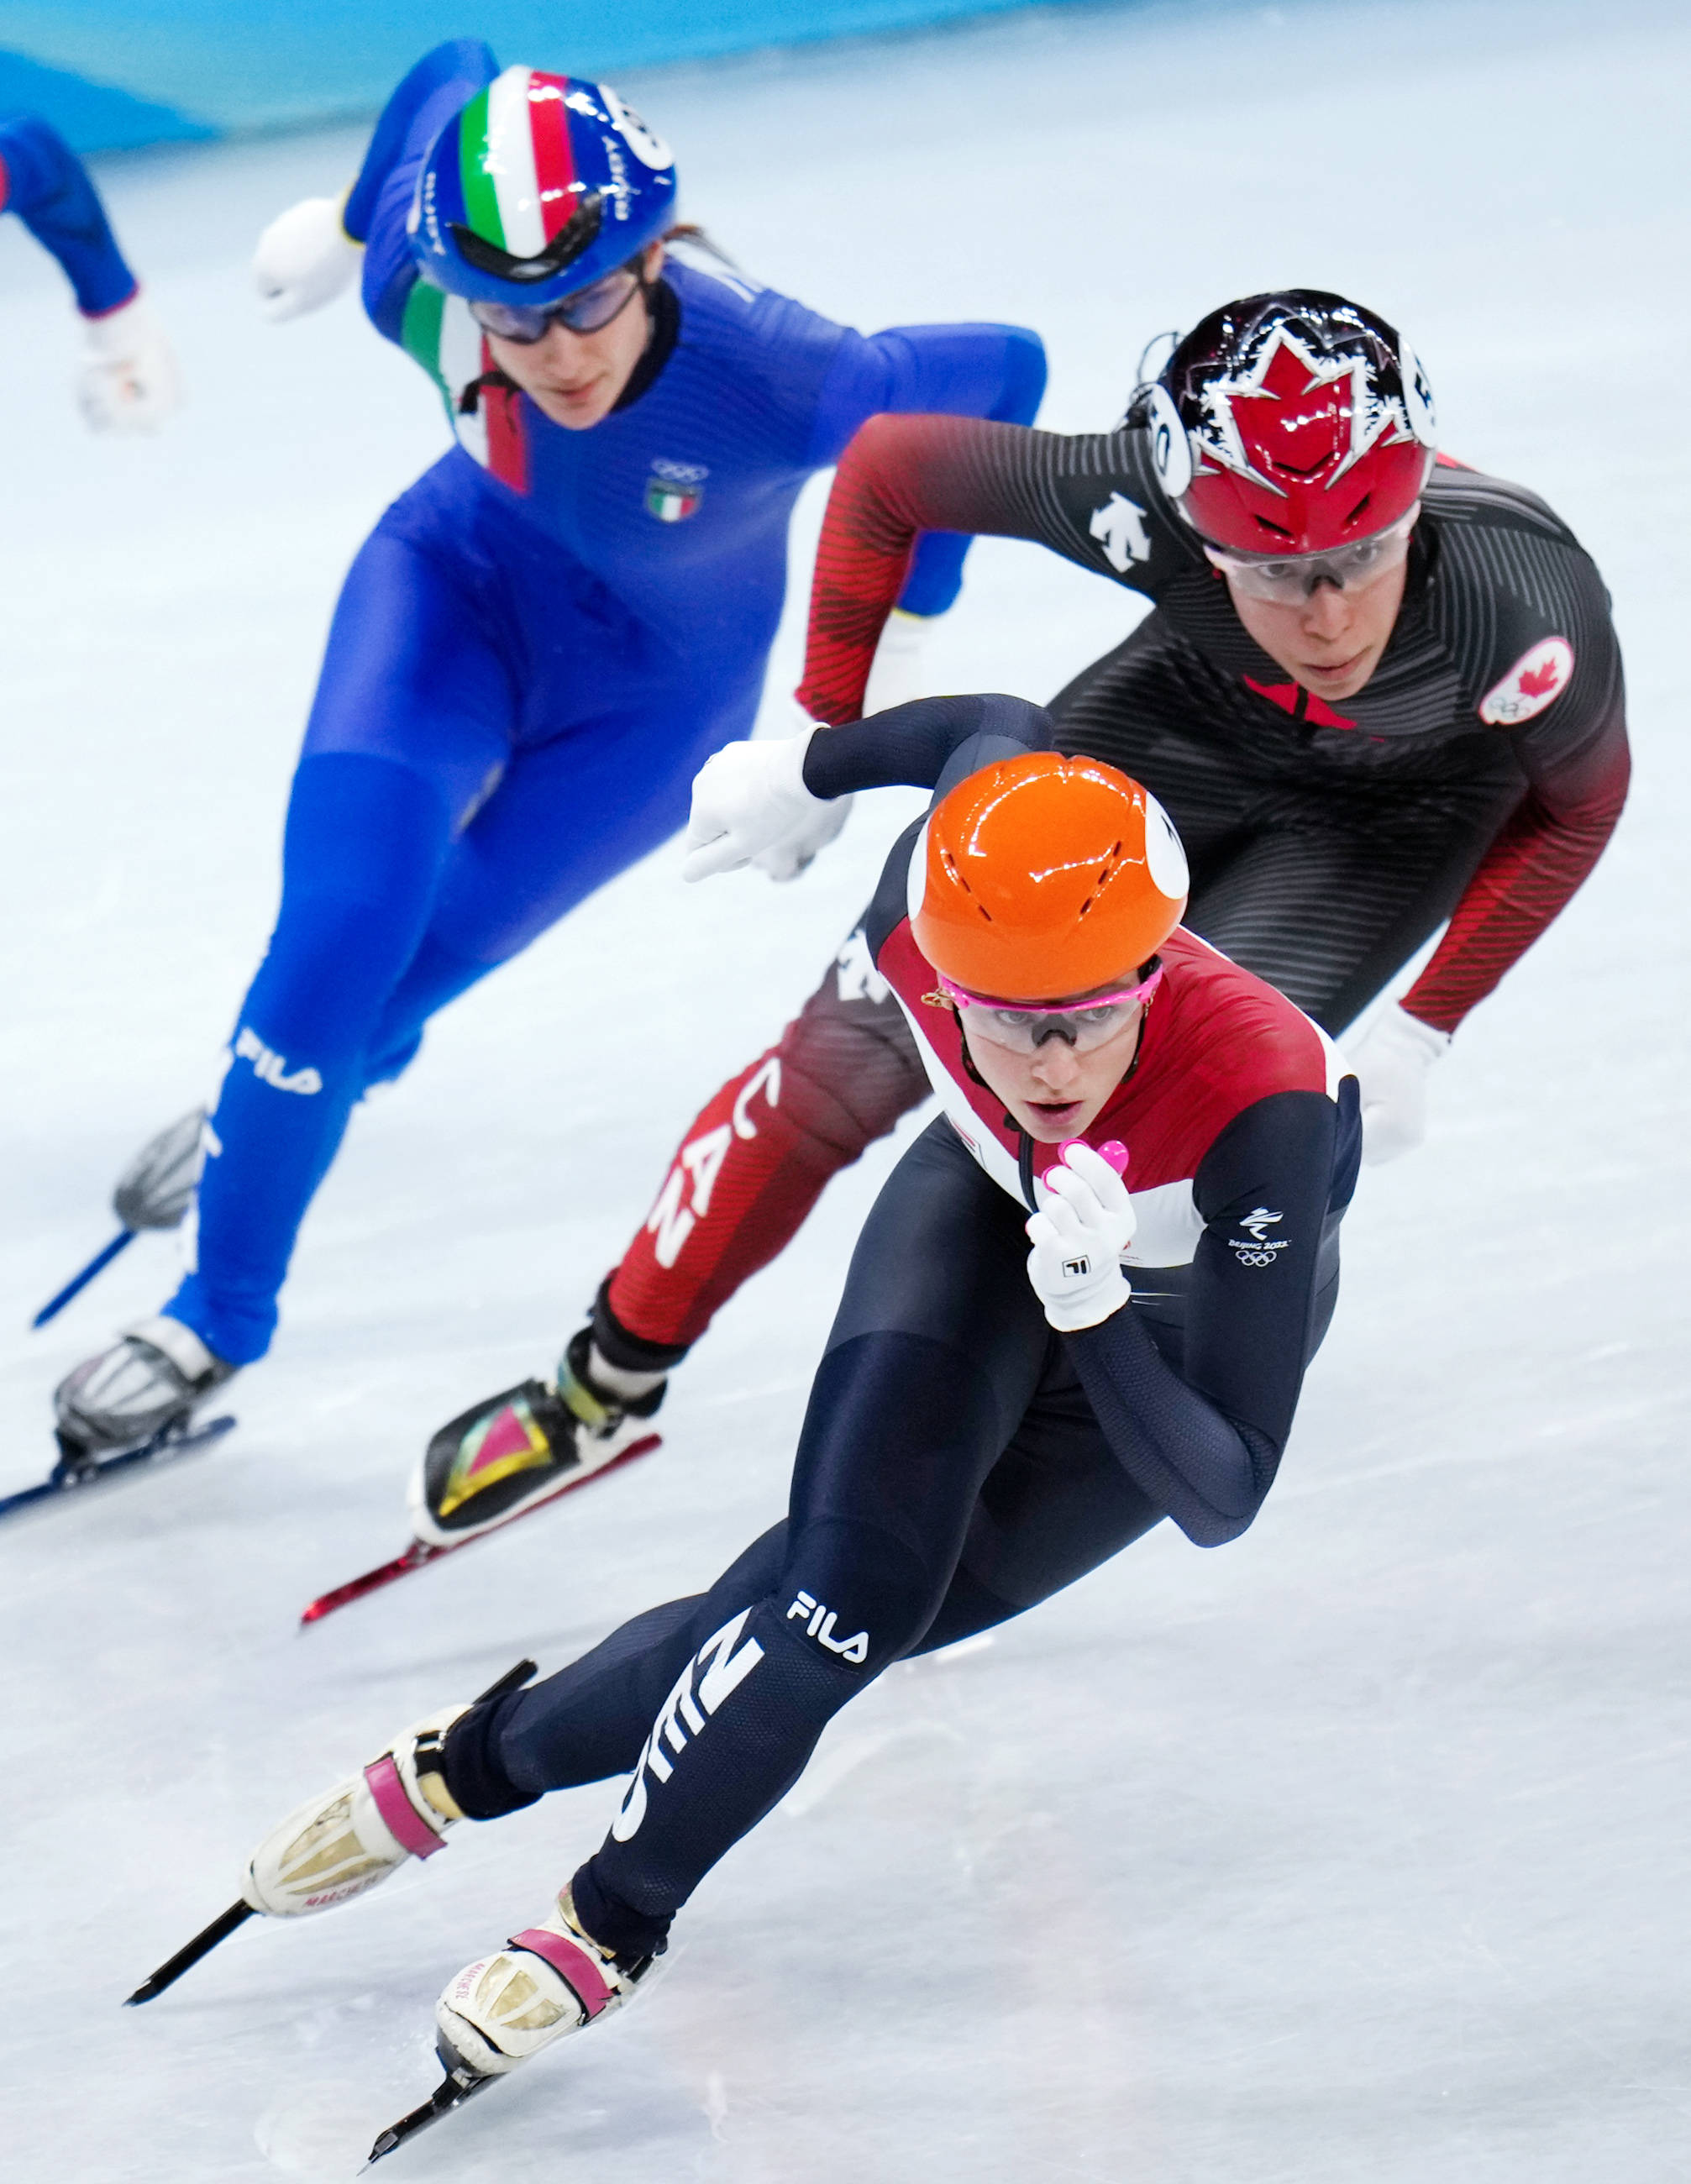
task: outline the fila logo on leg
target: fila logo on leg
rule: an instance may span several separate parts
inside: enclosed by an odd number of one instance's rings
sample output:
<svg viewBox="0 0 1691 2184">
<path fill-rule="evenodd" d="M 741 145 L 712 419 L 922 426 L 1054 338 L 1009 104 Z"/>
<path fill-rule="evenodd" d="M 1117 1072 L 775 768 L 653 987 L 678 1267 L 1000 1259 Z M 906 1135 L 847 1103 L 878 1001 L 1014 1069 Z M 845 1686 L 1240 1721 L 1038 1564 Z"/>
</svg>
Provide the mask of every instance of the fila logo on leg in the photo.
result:
<svg viewBox="0 0 1691 2184">
<path fill-rule="evenodd" d="M 249 1027 L 243 1026 L 237 1036 L 234 1050 L 237 1057 L 251 1061 L 256 1078 L 280 1091 L 310 1095 L 321 1092 L 323 1082 L 317 1070 L 307 1065 L 288 1075 L 286 1058 L 269 1048 Z"/>
<path fill-rule="evenodd" d="M 854 1664 L 861 1664 L 867 1658 L 869 1642 L 868 1630 L 862 1630 L 848 1640 L 837 1640 L 834 1635 L 836 1620 L 835 1613 L 801 1589 L 788 1611 L 786 1619 L 806 1619 L 807 1635 L 829 1652 Z"/>
<path fill-rule="evenodd" d="M 622 1805 L 611 1827 L 613 1838 L 627 1842 L 638 1830 L 646 1814 L 649 1796 L 647 1777 L 659 1786 L 667 1783 L 675 1771 L 675 1760 L 706 1728 L 709 1719 L 764 1658 L 762 1647 L 755 1637 L 741 1637 L 751 1612 L 748 1607 L 708 1639 L 688 1665 L 664 1702 L 638 1761 Z"/>
</svg>

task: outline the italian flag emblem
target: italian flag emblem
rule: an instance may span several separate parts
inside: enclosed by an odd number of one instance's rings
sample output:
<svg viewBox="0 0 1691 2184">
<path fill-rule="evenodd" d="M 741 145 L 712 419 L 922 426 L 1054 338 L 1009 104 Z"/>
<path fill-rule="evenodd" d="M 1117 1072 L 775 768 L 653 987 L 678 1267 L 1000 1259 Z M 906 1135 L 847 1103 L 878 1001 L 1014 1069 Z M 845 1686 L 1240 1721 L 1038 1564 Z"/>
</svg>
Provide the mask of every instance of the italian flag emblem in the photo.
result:
<svg viewBox="0 0 1691 2184">
<path fill-rule="evenodd" d="M 661 460 L 655 462 L 645 487 L 645 504 L 648 512 L 661 522 L 676 523 L 692 516 L 702 503 L 704 482 L 709 472 L 702 466 Z"/>
<path fill-rule="evenodd" d="M 460 126 L 460 174 L 469 224 L 476 232 L 519 258 L 539 254 L 571 218 L 583 186 L 578 176 L 565 102 L 569 80 L 517 66 L 507 69 L 466 108 Z"/>
</svg>

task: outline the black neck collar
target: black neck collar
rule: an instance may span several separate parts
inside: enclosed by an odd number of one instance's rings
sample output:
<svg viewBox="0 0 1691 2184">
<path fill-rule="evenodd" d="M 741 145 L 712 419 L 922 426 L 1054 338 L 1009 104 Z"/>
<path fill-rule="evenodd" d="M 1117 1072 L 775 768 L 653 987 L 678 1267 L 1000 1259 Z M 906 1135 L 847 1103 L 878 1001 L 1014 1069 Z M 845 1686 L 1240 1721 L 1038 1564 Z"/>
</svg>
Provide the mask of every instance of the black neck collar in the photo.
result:
<svg viewBox="0 0 1691 2184">
<path fill-rule="evenodd" d="M 644 291 L 651 327 L 646 347 L 610 414 L 616 415 L 629 408 L 645 394 L 659 377 L 678 340 L 681 320 L 680 301 L 672 287 L 661 277 Z"/>
</svg>

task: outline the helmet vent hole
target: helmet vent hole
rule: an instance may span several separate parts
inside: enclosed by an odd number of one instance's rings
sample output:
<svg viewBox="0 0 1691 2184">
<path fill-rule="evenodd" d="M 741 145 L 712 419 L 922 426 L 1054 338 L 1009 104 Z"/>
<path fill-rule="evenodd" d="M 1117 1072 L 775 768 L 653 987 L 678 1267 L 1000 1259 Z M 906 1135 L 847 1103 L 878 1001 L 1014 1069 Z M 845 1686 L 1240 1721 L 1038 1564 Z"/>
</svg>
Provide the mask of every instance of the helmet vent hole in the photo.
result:
<svg viewBox="0 0 1691 2184">
<path fill-rule="evenodd" d="M 1367 492 L 1350 511 L 1346 519 L 1347 525 L 1354 525 L 1367 509 L 1373 497 L 1372 489 Z"/>
<path fill-rule="evenodd" d="M 946 872 L 957 883 L 966 894 L 974 895 L 965 875 L 959 866 L 953 854 L 948 848 L 941 851 Z"/>
</svg>

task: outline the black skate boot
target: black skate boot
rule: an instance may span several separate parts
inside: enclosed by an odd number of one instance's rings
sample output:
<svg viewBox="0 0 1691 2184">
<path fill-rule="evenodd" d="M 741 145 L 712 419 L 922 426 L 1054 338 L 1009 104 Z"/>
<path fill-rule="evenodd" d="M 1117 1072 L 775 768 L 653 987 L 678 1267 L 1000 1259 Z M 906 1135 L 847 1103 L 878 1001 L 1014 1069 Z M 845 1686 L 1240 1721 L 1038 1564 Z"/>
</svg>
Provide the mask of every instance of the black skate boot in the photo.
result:
<svg viewBox="0 0 1691 2184">
<path fill-rule="evenodd" d="M 130 1330 L 116 1345 L 81 1363 L 60 1383 L 54 1394 L 56 1435 L 66 1464 L 92 1466 L 187 1424 L 201 1402 L 232 1377 L 238 1368 L 215 1356 L 190 1328 L 161 1314 Z"/>
<path fill-rule="evenodd" d="M 416 1537 L 435 1546 L 451 1546 L 505 1522 L 531 1505 L 601 1470 L 642 1438 L 663 1399 L 666 1381 L 660 1376 L 639 1395 L 617 1394 L 593 1376 L 589 1367 L 593 1330 L 583 1327 L 572 1340 L 551 1382 L 534 1379 L 482 1401 L 444 1426 L 433 1436 L 410 1482 L 408 1500 Z"/>
</svg>

